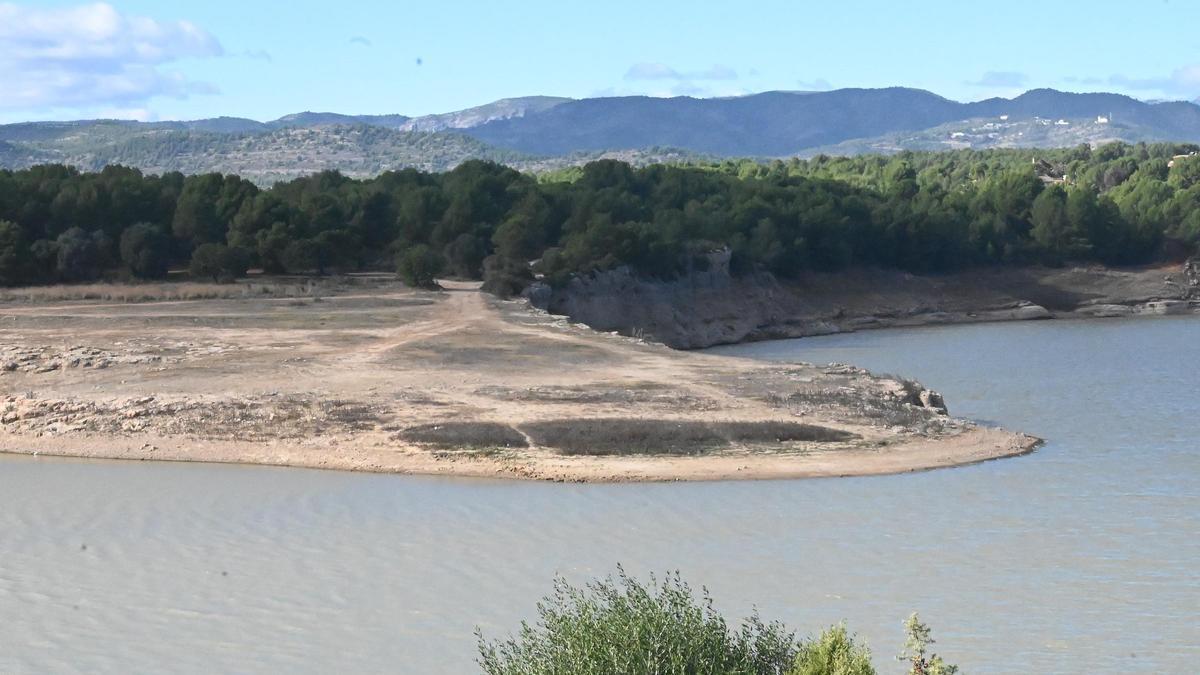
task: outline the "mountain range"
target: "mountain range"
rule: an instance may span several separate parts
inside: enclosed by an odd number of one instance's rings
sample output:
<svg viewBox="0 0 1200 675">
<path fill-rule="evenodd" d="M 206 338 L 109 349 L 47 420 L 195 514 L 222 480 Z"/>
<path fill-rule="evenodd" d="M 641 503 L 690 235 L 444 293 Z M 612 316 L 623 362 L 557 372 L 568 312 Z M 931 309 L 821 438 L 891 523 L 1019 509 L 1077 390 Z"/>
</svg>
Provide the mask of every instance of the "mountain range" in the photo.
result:
<svg viewBox="0 0 1200 675">
<path fill-rule="evenodd" d="M 411 166 L 427 170 L 445 170 L 471 158 L 488 159 L 535 171 L 577 164 L 601 157 L 616 157 L 637 163 L 735 157 L 768 158 L 828 154 L 1001 147 L 1049 147 L 1113 141 L 1200 141 L 1200 105 L 1193 102 L 1146 102 L 1115 93 L 1078 94 L 1038 88 L 1011 99 L 995 98 L 963 104 L 923 90 L 896 87 L 880 89 L 845 89 L 823 92 L 771 92 L 728 98 L 659 98 L 639 96 L 574 99 L 540 96 L 505 99 L 466 110 L 421 117 L 302 112 L 266 122 L 234 117 L 147 123 L 107 120 L 20 123 L 0 126 L 0 167 L 15 168 L 58 161 L 92 170 L 117 162 L 150 171 L 235 172 L 265 183 L 326 169 L 337 169 L 354 176 Z"/>
</svg>

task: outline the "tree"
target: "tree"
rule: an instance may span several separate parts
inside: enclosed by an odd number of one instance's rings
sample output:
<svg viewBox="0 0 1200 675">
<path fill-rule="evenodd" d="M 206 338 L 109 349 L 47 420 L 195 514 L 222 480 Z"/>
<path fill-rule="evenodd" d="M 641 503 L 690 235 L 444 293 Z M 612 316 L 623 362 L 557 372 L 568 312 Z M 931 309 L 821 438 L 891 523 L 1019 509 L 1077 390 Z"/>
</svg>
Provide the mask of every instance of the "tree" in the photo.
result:
<svg viewBox="0 0 1200 675">
<path fill-rule="evenodd" d="M 946 664 L 940 655 L 929 653 L 929 646 L 934 644 L 929 627 L 919 621 L 918 613 L 913 613 L 904 623 L 906 638 L 905 648 L 898 657 L 899 661 L 910 663 L 909 675 L 952 675 L 958 672 L 958 666 Z"/>
<path fill-rule="evenodd" d="M 57 261 L 56 270 L 60 279 L 71 282 L 92 280 L 100 276 L 102 256 L 95 237 L 77 226 L 61 234 L 57 239 Z"/>
<path fill-rule="evenodd" d="M 1089 210 L 1090 206 L 1086 204 L 1086 197 L 1071 199 L 1062 187 L 1055 185 L 1043 191 L 1034 201 L 1031 214 L 1032 227 L 1031 236 L 1044 258 L 1050 262 L 1056 263 L 1085 254 L 1087 247 L 1084 230 L 1081 211 Z M 1076 188 L 1073 192 L 1090 192 L 1090 190 Z"/>
<path fill-rule="evenodd" d="M 244 249 L 213 243 L 199 245 L 193 253 L 188 272 L 194 277 L 199 278 L 207 277 L 218 283 L 229 283 L 246 274 L 249 263 L 249 255 Z"/>
<path fill-rule="evenodd" d="M 405 284 L 413 288 L 437 289 L 436 277 L 444 270 L 444 259 L 427 245 L 419 244 L 403 251 L 396 257 L 396 270 L 398 275 Z"/>
<path fill-rule="evenodd" d="M 320 252 L 316 243 L 310 239 L 301 239 L 289 242 L 281 253 L 280 260 L 283 267 L 287 272 L 295 274 L 310 272 L 318 269 L 320 265 Z"/>
<path fill-rule="evenodd" d="M 159 227 L 145 222 L 135 224 L 122 233 L 120 241 L 120 257 L 133 276 L 143 279 L 161 279 L 167 275 L 171 244 L 170 239 Z"/>
<path fill-rule="evenodd" d="M 0 219 L 0 285 L 8 286 L 20 284 L 27 280 L 27 262 L 30 256 L 30 252 L 23 230 L 14 222 Z"/>
<path fill-rule="evenodd" d="M 470 234 L 462 234 L 444 248 L 443 254 L 450 272 L 457 277 L 468 279 L 476 279 L 480 277 L 483 260 L 487 255 L 484 241 L 478 237 Z"/>
</svg>

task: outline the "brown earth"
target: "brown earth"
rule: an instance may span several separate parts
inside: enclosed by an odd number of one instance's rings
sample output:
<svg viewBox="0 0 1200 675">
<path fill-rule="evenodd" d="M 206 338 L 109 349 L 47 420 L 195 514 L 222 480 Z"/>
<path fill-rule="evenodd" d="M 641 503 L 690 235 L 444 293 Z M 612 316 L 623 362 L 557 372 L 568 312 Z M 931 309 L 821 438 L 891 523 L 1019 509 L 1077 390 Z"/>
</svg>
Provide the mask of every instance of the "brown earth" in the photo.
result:
<svg viewBox="0 0 1200 675">
<path fill-rule="evenodd" d="M 687 353 L 571 324 L 516 302 L 502 302 L 480 293 L 475 284 L 449 283 L 443 292 L 412 291 L 381 277 L 328 287 L 314 297 L 282 297 L 260 290 L 216 298 L 129 303 L 46 299 L 0 303 L 0 451 L 111 458 L 254 463 L 371 471 L 592 481 L 764 478 L 892 473 L 963 464 L 1029 452 L 1037 439 L 954 420 L 937 409 L 941 398 L 917 385 L 839 365 L 771 364 L 700 353 Z"/>
</svg>

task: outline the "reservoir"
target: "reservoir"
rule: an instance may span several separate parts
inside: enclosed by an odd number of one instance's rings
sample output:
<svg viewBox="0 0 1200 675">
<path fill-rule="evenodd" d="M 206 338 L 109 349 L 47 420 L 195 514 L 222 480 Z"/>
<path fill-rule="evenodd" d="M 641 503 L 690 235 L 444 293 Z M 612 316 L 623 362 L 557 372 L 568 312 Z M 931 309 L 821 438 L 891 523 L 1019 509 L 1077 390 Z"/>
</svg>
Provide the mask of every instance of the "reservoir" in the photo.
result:
<svg viewBox="0 0 1200 675">
<path fill-rule="evenodd" d="M 411 477 L 224 465 L 119 462 L 0 456 L 0 672 L 475 672 L 475 627 L 494 638 L 513 632 L 550 588 L 555 573 L 577 583 L 612 572 L 619 562 L 635 576 L 678 569 L 691 583 L 709 587 L 719 607 L 734 622 L 754 609 L 806 634 L 843 619 L 870 643 L 882 672 L 900 672 L 901 620 L 915 610 L 933 627 L 937 651 L 972 673 L 1079 672 L 1194 672 L 1200 651 L 1200 319 L 1170 318 L 1083 322 L 1037 322 L 891 330 L 724 347 L 715 352 L 779 361 L 844 362 L 915 378 L 944 394 L 952 414 L 1045 437 L 1048 443 L 1032 455 L 966 467 L 894 476 L 791 481 L 585 485 Z"/>
</svg>

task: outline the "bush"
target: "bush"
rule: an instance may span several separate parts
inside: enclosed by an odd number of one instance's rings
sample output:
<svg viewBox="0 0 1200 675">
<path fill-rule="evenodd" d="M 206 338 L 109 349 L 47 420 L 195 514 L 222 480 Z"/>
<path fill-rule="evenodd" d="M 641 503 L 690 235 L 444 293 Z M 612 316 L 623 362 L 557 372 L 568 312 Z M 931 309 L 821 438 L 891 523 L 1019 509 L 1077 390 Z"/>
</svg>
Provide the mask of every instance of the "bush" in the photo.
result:
<svg viewBox="0 0 1200 675">
<path fill-rule="evenodd" d="M 867 646 L 855 643 L 853 636 L 849 635 L 844 624 L 829 627 L 817 639 L 804 643 L 801 647 L 792 667 L 786 675 L 876 675 L 876 671 L 871 661 L 871 653 Z"/>
<path fill-rule="evenodd" d="M 756 614 L 748 618 L 738 630 L 732 630 L 715 610 L 707 591 L 702 590 L 699 601 L 677 572 L 658 582 L 653 578 L 644 586 L 618 569 L 618 576 L 577 588 L 558 578 L 553 593 L 538 604 L 539 619 L 536 625 L 523 624 L 518 637 L 491 643 L 478 632 L 481 667 L 489 675 L 579 674 L 724 673 L 779 675 L 793 664 L 799 647 L 793 634 L 777 623 L 764 623 Z"/>
<path fill-rule="evenodd" d="M 497 296 L 505 300 L 520 294 L 534 279 L 528 265 L 520 261 L 501 257 L 497 255 L 491 255 L 483 261 L 483 291 Z"/>
<path fill-rule="evenodd" d="M 626 675 L 760 674 L 781 675 L 876 675 L 869 648 L 849 634 L 844 624 L 830 627 L 814 639 L 799 640 L 780 622 L 765 623 L 755 612 L 734 631 L 715 610 L 707 589 L 701 589 L 699 599 L 677 571 L 658 583 L 653 575 L 645 586 L 632 578 L 618 565 L 618 575 L 577 588 L 558 577 L 552 594 L 539 602 L 537 623 L 522 622 L 518 636 L 489 642 L 477 628 L 479 663 L 486 675 L 597 675 L 615 673 Z M 933 641 L 928 628 L 914 614 L 904 623 L 909 637 L 900 659 L 911 663 L 910 675 L 952 675 L 959 670 L 926 650 Z"/>
<path fill-rule="evenodd" d="M 121 235 L 119 248 L 122 262 L 126 265 L 133 276 L 143 279 L 161 279 L 167 275 L 171 244 L 169 237 L 157 227 L 148 223 L 138 223 L 125 230 Z"/>
<path fill-rule="evenodd" d="M 242 249 L 235 247 L 230 247 L 220 244 L 201 244 L 193 253 L 189 269 L 191 276 L 199 278 L 207 277 L 218 283 L 227 283 L 245 275 L 249 265 L 249 254 Z"/>
<path fill-rule="evenodd" d="M 396 271 L 398 275 L 405 284 L 413 288 L 437 289 L 436 277 L 443 271 L 445 264 L 444 259 L 430 247 L 420 244 L 409 248 L 401 252 L 396 259 Z"/>
</svg>

